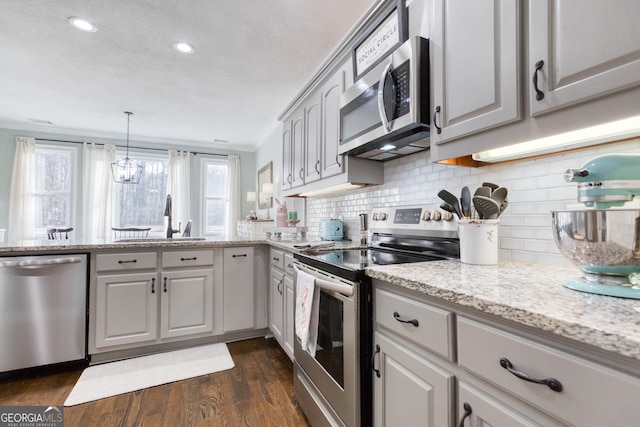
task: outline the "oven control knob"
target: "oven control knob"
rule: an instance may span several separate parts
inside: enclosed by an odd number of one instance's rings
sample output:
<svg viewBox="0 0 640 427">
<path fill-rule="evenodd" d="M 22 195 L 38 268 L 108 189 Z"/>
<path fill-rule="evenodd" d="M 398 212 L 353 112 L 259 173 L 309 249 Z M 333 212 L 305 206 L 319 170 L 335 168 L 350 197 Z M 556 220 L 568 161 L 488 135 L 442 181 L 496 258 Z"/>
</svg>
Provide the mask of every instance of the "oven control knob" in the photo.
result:
<svg viewBox="0 0 640 427">
<path fill-rule="evenodd" d="M 431 217 L 430 211 L 426 210 L 422 213 L 421 219 L 424 221 L 430 221 Z"/>
<path fill-rule="evenodd" d="M 374 214 L 373 212 L 372 219 L 372 220 L 377 221 L 378 219 L 378 214 L 376 211 Z"/>
<path fill-rule="evenodd" d="M 435 221 L 440 221 L 441 217 L 441 212 L 437 210 L 434 210 L 431 215 L 432 219 Z"/>
<path fill-rule="evenodd" d="M 379 218 L 382 221 L 386 220 L 387 216 L 387 214 L 385 213 L 380 213 Z"/>
<path fill-rule="evenodd" d="M 451 212 L 445 211 L 443 212 L 442 213 L 442 219 L 446 221 L 450 221 L 453 220 L 453 215 Z"/>
</svg>

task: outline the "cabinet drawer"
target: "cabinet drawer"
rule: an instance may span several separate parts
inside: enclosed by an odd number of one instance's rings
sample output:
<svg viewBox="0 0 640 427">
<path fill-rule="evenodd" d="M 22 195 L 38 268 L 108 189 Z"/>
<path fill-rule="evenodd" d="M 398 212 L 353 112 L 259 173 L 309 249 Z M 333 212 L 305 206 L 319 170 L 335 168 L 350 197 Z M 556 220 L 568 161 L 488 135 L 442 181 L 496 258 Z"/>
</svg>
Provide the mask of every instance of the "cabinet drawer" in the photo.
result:
<svg viewBox="0 0 640 427">
<path fill-rule="evenodd" d="M 294 275 L 294 270 L 293 263 L 294 261 L 293 254 L 289 253 L 285 253 L 284 256 L 284 270 L 286 274 L 291 276 L 292 278 Z"/>
<path fill-rule="evenodd" d="M 468 319 L 458 318 L 458 348 L 459 364 L 469 371 L 491 382 L 510 393 L 570 424 L 579 426 L 632 425 L 632 420 L 640 419 L 640 406 L 637 401 L 640 394 L 640 379 L 613 370 L 517 336 Z M 553 391 L 549 386 L 526 381 L 517 377 L 501 366 L 502 358 L 508 359 L 514 369 L 535 379 L 556 379 L 561 385 L 561 391 Z"/>
<path fill-rule="evenodd" d="M 270 253 L 271 265 L 284 271 L 285 260 L 284 259 L 284 252 L 282 251 L 271 249 Z"/>
<path fill-rule="evenodd" d="M 96 257 L 96 271 L 125 271 L 147 269 L 154 269 L 157 265 L 157 256 L 156 252 L 141 252 L 139 253 L 125 253 L 103 254 L 98 254 Z"/>
<path fill-rule="evenodd" d="M 375 319 L 378 324 L 391 330 L 395 333 L 408 339 L 452 361 L 454 357 L 453 347 L 454 343 L 453 334 L 453 313 L 380 289 L 376 289 L 374 302 L 375 310 Z"/>
<path fill-rule="evenodd" d="M 200 266 L 209 266 L 213 265 L 213 250 L 191 250 L 189 251 L 163 252 L 162 256 L 162 264 L 163 268 L 181 267 Z"/>
</svg>

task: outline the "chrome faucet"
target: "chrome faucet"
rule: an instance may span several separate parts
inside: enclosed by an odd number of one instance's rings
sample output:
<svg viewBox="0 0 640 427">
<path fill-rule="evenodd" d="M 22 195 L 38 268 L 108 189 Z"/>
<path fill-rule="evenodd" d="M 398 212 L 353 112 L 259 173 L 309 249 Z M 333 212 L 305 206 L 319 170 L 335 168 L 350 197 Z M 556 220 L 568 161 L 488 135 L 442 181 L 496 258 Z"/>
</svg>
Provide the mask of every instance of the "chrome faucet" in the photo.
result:
<svg viewBox="0 0 640 427">
<path fill-rule="evenodd" d="M 172 228 L 172 201 L 171 196 L 172 195 L 168 194 L 166 199 L 166 203 L 164 215 L 166 217 L 168 217 L 168 224 L 166 232 L 166 238 L 173 238 L 173 234 L 180 233 L 181 224 L 179 221 L 179 226 L 177 230 Z"/>
</svg>

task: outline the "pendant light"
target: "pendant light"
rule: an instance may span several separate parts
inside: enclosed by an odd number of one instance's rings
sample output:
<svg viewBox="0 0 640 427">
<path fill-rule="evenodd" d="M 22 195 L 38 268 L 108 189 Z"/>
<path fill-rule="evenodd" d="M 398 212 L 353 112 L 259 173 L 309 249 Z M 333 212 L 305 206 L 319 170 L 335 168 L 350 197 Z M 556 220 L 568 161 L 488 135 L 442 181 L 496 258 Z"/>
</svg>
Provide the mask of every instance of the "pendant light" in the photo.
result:
<svg viewBox="0 0 640 427">
<path fill-rule="evenodd" d="M 130 116 L 134 113 L 126 111 L 124 112 L 127 116 L 127 130 L 126 153 L 126 157 L 111 164 L 114 181 L 118 183 L 129 184 L 138 184 L 142 174 L 143 166 L 129 158 L 129 130 Z"/>
</svg>

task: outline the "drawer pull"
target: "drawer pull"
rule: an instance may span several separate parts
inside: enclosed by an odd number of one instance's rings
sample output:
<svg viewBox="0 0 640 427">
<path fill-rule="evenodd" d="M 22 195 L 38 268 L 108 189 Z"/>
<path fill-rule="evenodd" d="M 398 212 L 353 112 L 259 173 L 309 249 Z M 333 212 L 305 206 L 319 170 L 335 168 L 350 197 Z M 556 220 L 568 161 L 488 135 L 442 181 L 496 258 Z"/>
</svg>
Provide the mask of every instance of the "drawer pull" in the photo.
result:
<svg viewBox="0 0 640 427">
<path fill-rule="evenodd" d="M 155 280 L 157 279 L 153 278 L 152 279 L 151 293 L 155 293 Z"/>
<path fill-rule="evenodd" d="M 544 93 L 538 88 L 538 72 L 542 69 L 544 65 L 544 62 L 545 61 L 541 60 L 537 62 L 536 61 L 534 73 L 532 79 L 534 89 L 536 93 L 536 101 L 540 101 L 545 98 L 544 97 Z"/>
<path fill-rule="evenodd" d="M 232 256 L 233 258 L 240 257 L 247 257 L 247 254 L 233 254 Z"/>
<path fill-rule="evenodd" d="M 472 413 L 472 409 L 470 404 L 466 402 L 463 405 L 464 413 L 460 420 L 459 425 L 459 427 L 464 427 L 464 425 L 465 419 L 469 417 Z"/>
<path fill-rule="evenodd" d="M 556 392 L 561 392 L 563 388 L 560 382 L 554 378 L 542 379 L 536 379 L 531 377 L 527 374 L 517 370 L 513 368 L 512 363 L 508 359 L 504 357 L 500 359 L 500 364 L 503 368 L 507 369 L 510 373 L 523 380 L 539 384 L 543 384 L 548 386 L 552 390 Z"/>
<path fill-rule="evenodd" d="M 167 290 L 167 277 L 165 277 L 164 280 L 164 288 L 163 290 L 166 294 Z"/>
<path fill-rule="evenodd" d="M 279 262 L 279 258 L 277 257 L 273 257 L 272 260 L 276 262 Z"/>
<path fill-rule="evenodd" d="M 403 323 L 409 323 L 416 327 L 420 326 L 419 325 L 419 323 L 417 319 L 406 319 L 401 317 L 398 312 L 394 312 L 393 314 L 396 321 Z"/>
<path fill-rule="evenodd" d="M 379 379 L 381 375 L 380 373 L 380 369 L 376 369 L 375 366 L 375 358 L 376 356 L 380 351 L 381 350 L 379 345 L 377 343 L 376 346 L 376 350 L 373 355 L 372 357 L 371 366 L 372 364 L 372 369 L 376 374 L 376 375 Z"/>
<path fill-rule="evenodd" d="M 134 260 L 119 260 L 118 263 L 121 264 L 133 263 L 137 263 L 137 259 L 132 259 Z"/>
<path fill-rule="evenodd" d="M 293 268 L 293 264 L 289 263 L 288 265 L 287 263 L 287 268 Z"/>
<path fill-rule="evenodd" d="M 197 257 L 193 257 L 191 258 L 180 258 L 182 262 L 183 261 L 193 261 L 197 260 Z"/>
</svg>

